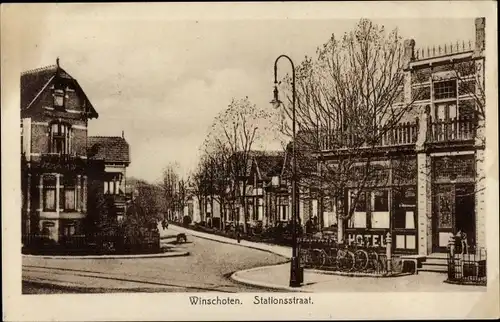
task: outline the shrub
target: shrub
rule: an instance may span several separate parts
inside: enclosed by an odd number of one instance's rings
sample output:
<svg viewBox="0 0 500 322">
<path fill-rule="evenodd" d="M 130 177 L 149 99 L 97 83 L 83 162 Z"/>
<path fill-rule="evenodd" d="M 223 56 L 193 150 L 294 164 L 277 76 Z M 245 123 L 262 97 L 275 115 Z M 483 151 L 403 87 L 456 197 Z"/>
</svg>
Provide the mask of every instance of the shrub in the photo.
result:
<svg viewBox="0 0 500 322">
<path fill-rule="evenodd" d="M 183 226 L 187 227 L 188 226 L 191 224 L 192 220 L 190 216 L 184 216 L 183 219 Z"/>
</svg>

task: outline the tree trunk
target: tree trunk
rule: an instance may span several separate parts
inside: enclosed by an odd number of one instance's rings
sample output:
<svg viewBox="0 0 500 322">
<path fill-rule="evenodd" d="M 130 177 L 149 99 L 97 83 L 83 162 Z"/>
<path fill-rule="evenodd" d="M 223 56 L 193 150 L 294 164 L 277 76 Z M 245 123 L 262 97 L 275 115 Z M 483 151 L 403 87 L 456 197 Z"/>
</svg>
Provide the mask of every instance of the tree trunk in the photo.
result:
<svg viewBox="0 0 500 322">
<path fill-rule="evenodd" d="M 202 212 L 203 211 L 202 206 L 202 198 L 198 197 L 199 211 L 200 217 L 200 221 L 203 221 L 203 217 Z"/>
<path fill-rule="evenodd" d="M 243 231 L 246 235 L 247 233 L 247 229 L 248 215 L 248 211 L 246 193 L 246 181 L 244 181 L 243 184 L 242 194 L 243 200 L 243 212 L 244 222 Z"/>
<path fill-rule="evenodd" d="M 226 213 L 225 204 L 221 198 L 220 205 L 220 229 L 223 231 L 225 231 L 225 221 Z"/>
</svg>

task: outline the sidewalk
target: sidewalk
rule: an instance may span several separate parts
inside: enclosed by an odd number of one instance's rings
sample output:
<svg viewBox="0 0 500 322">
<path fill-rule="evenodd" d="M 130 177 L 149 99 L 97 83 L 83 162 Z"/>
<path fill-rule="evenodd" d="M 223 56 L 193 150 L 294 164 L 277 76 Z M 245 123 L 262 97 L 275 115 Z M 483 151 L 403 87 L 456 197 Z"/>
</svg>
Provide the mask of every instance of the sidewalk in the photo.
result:
<svg viewBox="0 0 500 322">
<path fill-rule="evenodd" d="M 319 271 L 309 270 L 304 270 L 304 286 L 297 288 L 289 288 L 290 263 L 278 265 L 260 267 L 236 272 L 230 277 L 236 281 L 245 284 L 288 291 L 301 292 L 378 292 L 382 291 L 401 292 L 431 292 L 486 291 L 486 287 L 478 286 L 445 284 L 446 274 L 421 272 L 417 275 L 411 275 L 395 277 L 347 277 Z M 241 240 L 240 244 L 233 239 L 196 231 L 173 225 L 169 225 L 169 229 L 207 239 L 271 252 L 287 258 L 291 258 L 291 248 L 282 246 L 259 243 Z"/>
<path fill-rule="evenodd" d="M 485 292 L 488 288 L 481 286 L 457 285 L 445 283 L 446 275 L 438 273 L 422 272 L 417 275 L 411 275 L 396 277 L 376 278 L 378 277 L 349 277 L 306 270 L 304 272 L 304 286 L 297 288 L 289 288 L 290 265 L 289 263 L 279 265 L 255 268 L 234 273 L 230 278 L 241 283 L 270 288 L 281 289 L 286 291 L 307 292 L 379 292 L 383 291 L 398 292 L 458 292 L 462 291 Z"/>
</svg>

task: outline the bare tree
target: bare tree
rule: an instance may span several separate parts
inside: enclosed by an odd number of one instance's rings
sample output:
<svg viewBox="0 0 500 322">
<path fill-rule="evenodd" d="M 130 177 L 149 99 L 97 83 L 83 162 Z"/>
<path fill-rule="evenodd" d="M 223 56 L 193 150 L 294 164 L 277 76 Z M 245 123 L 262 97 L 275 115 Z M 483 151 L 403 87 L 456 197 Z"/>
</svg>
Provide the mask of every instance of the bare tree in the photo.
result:
<svg viewBox="0 0 500 322">
<path fill-rule="evenodd" d="M 177 164 L 171 163 L 166 166 L 163 171 L 163 178 L 161 185 L 165 201 L 165 205 L 166 209 L 163 210 L 167 213 L 168 218 L 171 219 L 176 209 L 176 197 L 178 185 L 179 177 L 177 169 L 178 168 Z"/>
<path fill-rule="evenodd" d="M 231 179 L 231 174 L 229 164 L 231 155 L 229 148 L 216 138 L 209 136 L 202 145 L 203 153 L 202 162 L 205 173 L 205 177 L 209 179 L 206 183 L 210 196 L 210 200 L 218 203 L 220 207 L 221 211 L 221 229 L 225 229 L 226 215 L 226 206 L 230 207 L 231 211 L 234 211 L 234 198 L 232 198 Z"/>
<path fill-rule="evenodd" d="M 368 20 L 362 18 L 353 31 L 346 33 L 339 39 L 333 34 L 329 40 L 317 49 L 316 58 L 306 57 L 296 69 L 296 110 L 297 130 L 296 143 L 299 187 L 305 188 L 315 186 L 326 197 L 343 200 L 346 188 L 350 188 L 352 192 L 350 205 L 347 213 L 337 213 L 338 218 L 345 220 L 350 219 L 360 198 L 368 187 L 381 184 L 390 177 L 386 174 L 387 169 L 375 162 L 375 152 L 380 145 L 393 145 L 401 143 L 401 138 L 413 143 L 417 137 L 418 121 L 413 107 L 414 99 L 419 95 L 409 98 L 404 96 L 405 74 L 405 47 L 397 29 L 387 33 L 383 26 L 379 26 Z M 282 82 L 287 98 L 281 109 L 280 131 L 291 137 L 292 102 L 291 77 L 287 76 Z M 336 151 L 332 161 L 326 162 L 321 151 Z"/>
<path fill-rule="evenodd" d="M 261 142 L 260 133 L 264 133 L 266 125 L 266 120 L 269 120 L 270 115 L 267 111 L 258 108 L 246 97 L 238 100 L 233 99 L 226 110 L 217 116 L 214 122 L 209 135 L 211 142 L 217 152 L 228 156 L 227 160 L 216 160 L 226 162 L 225 167 L 219 167 L 220 175 L 225 175 L 231 179 L 229 186 L 234 197 L 233 200 L 237 198 L 244 211 L 244 230 L 245 234 L 247 230 L 246 224 L 248 220 L 247 194 L 249 167 L 252 149 Z"/>
</svg>

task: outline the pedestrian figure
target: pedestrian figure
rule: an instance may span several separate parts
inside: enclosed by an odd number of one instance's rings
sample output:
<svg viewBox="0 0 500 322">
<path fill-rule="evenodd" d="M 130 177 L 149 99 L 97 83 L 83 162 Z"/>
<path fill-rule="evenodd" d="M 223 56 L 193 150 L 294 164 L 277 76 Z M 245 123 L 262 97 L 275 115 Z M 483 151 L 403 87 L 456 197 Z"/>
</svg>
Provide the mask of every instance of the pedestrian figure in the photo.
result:
<svg viewBox="0 0 500 322">
<path fill-rule="evenodd" d="M 239 224 L 238 226 L 237 224 L 236 231 L 237 242 L 240 243 L 241 239 L 240 230 Z"/>
</svg>

